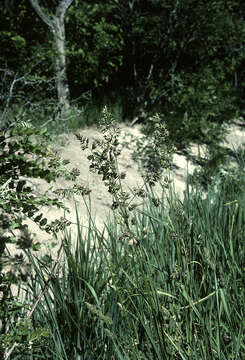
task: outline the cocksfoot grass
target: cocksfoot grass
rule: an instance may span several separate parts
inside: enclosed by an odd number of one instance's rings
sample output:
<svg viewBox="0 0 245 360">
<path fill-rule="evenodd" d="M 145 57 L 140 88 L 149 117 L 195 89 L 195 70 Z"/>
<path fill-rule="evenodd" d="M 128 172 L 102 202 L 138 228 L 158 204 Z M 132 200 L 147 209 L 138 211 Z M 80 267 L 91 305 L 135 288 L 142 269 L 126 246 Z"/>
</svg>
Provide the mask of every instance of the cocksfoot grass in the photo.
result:
<svg viewBox="0 0 245 360">
<path fill-rule="evenodd" d="M 49 335 L 38 350 L 33 349 L 27 358 L 59 359 L 228 359 L 244 359 L 245 353 L 244 331 L 245 327 L 245 292 L 244 287 L 245 275 L 244 222 L 245 216 L 243 199 L 237 193 L 233 193 L 235 200 L 227 202 L 227 189 L 221 189 L 214 195 L 211 189 L 203 200 L 202 193 L 187 188 L 184 200 L 180 201 L 174 194 L 169 197 L 163 192 L 159 206 L 153 203 L 151 197 L 145 198 L 142 210 L 136 214 L 134 221 L 135 235 L 122 233 L 121 225 L 114 219 L 105 228 L 105 232 L 99 232 L 91 222 L 87 233 L 83 235 L 82 226 L 78 221 L 78 233 L 75 250 L 72 250 L 72 239 L 69 233 L 64 234 L 63 242 L 64 258 L 57 267 L 55 274 L 50 274 L 50 268 L 40 261 L 31 259 L 36 268 L 28 291 L 36 299 L 45 285 L 45 280 L 49 278 L 48 288 L 32 316 L 32 327 L 45 329 Z M 229 200 L 233 189 L 229 187 Z"/>
<path fill-rule="evenodd" d="M 40 297 L 30 318 L 29 345 L 22 354 L 17 343 L 11 357 L 15 359 L 93 360 L 97 359 L 106 360 L 164 360 L 210 360 L 245 360 L 245 249 L 244 245 L 245 231 L 245 206 L 244 187 L 238 186 L 234 176 L 224 175 L 206 190 L 205 195 L 199 188 L 191 188 L 187 183 L 184 197 L 181 201 L 171 188 L 163 187 L 161 197 L 155 195 L 152 181 L 145 184 L 145 192 L 134 192 L 134 197 L 144 193 L 140 207 L 132 205 L 120 187 L 121 177 L 116 175 L 116 144 L 113 132 L 109 138 L 113 147 L 92 146 L 91 164 L 104 155 L 104 167 L 92 165 L 103 174 L 114 197 L 114 212 L 102 231 L 98 231 L 92 217 L 85 232 L 81 214 L 77 213 L 77 236 L 75 240 L 67 229 L 63 235 L 61 247 L 63 254 L 58 262 L 53 265 L 27 254 L 34 270 L 24 291 L 27 308 Z M 241 171 L 238 184 L 245 180 L 245 176 Z M 112 168 L 106 167 L 109 153 Z M 80 137 L 81 142 L 87 146 L 86 140 Z M 39 329 L 39 334 L 36 338 L 30 334 L 37 334 Z M 115 187 L 111 184 L 112 174 Z"/>
</svg>

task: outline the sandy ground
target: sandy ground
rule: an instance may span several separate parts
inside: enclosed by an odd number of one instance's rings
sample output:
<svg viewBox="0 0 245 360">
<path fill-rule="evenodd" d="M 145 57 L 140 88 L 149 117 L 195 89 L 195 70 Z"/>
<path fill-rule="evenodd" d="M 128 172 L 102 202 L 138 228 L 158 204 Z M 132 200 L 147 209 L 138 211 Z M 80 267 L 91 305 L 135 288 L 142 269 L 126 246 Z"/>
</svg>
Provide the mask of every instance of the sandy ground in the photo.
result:
<svg viewBox="0 0 245 360">
<path fill-rule="evenodd" d="M 91 213 L 95 220 L 96 227 L 100 230 L 104 228 L 104 223 L 110 213 L 111 197 L 103 183 L 100 176 L 89 171 L 88 151 L 82 151 L 79 142 L 73 134 L 68 134 L 57 137 L 55 148 L 62 159 L 69 159 L 70 163 L 67 167 L 71 169 L 77 167 L 80 171 L 80 175 L 77 179 L 77 182 L 88 187 L 91 191 Z M 132 151 L 133 138 L 138 138 L 142 136 L 139 124 L 133 127 L 121 126 L 121 131 L 120 142 L 122 144 L 122 151 L 119 157 L 119 170 L 126 173 L 125 185 L 131 187 L 140 186 L 143 182 L 136 163 L 132 159 L 131 155 Z M 64 211 L 53 208 L 44 208 L 40 210 L 49 221 L 57 219 L 64 216 L 73 223 L 70 227 L 72 235 L 76 240 L 76 206 L 77 208 L 81 224 L 86 228 L 88 224 L 88 214 L 86 206 L 82 197 L 76 195 L 75 199 L 65 200 L 64 204 L 70 209 L 70 213 L 64 213 Z M 179 153 L 175 154 L 173 160 L 174 168 L 169 175 L 172 178 L 176 192 L 182 197 L 185 186 L 185 181 L 188 165 L 188 172 L 192 173 L 196 166 L 192 161 L 187 161 L 188 155 L 192 155 L 196 157 L 198 153 L 198 149 L 196 145 L 191 147 L 187 155 Z M 235 123 L 231 128 L 227 138 L 229 147 L 237 147 L 245 142 L 245 128 Z M 49 245 L 52 241 L 51 236 L 39 230 L 36 224 L 28 221 L 29 229 L 35 236 L 35 241 Z M 93 140 L 102 136 L 97 129 L 93 128 L 82 129 L 79 133 Z M 35 190 L 41 193 L 51 186 L 43 182 L 37 180 L 32 182 L 32 186 L 34 186 Z M 63 180 L 59 180 L 53 186 L 51 192 L 58 188 L 67 186 L 67 182 Z M 203 152 L 205 149 L 202 147 L 199 151 Z M 157 191 L 161 191 L 158 186 Z"/>
</svg>

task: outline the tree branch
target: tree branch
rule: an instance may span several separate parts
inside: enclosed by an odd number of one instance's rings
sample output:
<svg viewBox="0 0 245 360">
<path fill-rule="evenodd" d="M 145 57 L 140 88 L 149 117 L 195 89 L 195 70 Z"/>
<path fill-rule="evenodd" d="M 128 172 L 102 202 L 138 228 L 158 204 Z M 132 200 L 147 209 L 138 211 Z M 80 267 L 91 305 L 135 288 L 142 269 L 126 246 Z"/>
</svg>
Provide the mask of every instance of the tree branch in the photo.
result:
<svg viewBox="0 0 245 360">
<path fill-rule="evenodd" d="M 36 12 L 46 25 L 52 29 L 53 31 L 54 26 L 52 21 L 42 10 L 39 5 L 38 0 L 30 0 L 30 2 Z M 69 1 L 67 0 L 64 2 Z"/>
<path fill-rule="evenodd" d="M 59 17 L 64 17 L 66 11 L 71 4 L 72 4 L 73 0 L 64 0 L 60 2 L 60 3 L 57 7 L 56 12 L 56 16 Z M 32 1 L 34 0 L 30 0 Z"/>
</svg>

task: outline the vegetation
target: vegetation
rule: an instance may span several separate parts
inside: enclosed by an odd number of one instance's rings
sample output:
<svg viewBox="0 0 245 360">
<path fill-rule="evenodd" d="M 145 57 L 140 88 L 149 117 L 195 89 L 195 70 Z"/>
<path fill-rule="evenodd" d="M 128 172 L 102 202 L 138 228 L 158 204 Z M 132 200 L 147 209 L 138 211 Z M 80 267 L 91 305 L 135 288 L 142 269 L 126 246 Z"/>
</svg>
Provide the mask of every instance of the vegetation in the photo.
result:
<svg viewBox="0 0 245 360">
<path fill-rule="evenodd" d="M 93 105 L 107 105 L 109 98 L 111 103 L 119 105 L 123 119 L 144 121 L 151 132 L 150 117 L 157 112 L 164 114 L 170 137 L 178 148 L 183 148 L 192 141 L 210 143 L 215 143 L 222 135 L 222 125 L 237 113 L 242 113 L 244 109 L 244 61 L 245 57 L 244 34 L 245 9 L 244 2 L 237 0 L 211 0 L 208 7 L 205 0 L 195 1 L 149 0 L 145 1 L 113 0 L 91 2 L 74 0 L 63 2 L 70 5 L 65 13 L 66 53 L 62 50 L 63 61 L 67 66 L 68 83 L 71 96 L 71 105 L 75 101 L 80 111 L 87 103 L 85 94 L 91 94 L 91 100 Z M 55 80 L 52 93 L 44 86 L 38 92 L 38 100 L 57 99 L 54 91 L 59 85 L 59 72 L 66 65 L 61 66 L 58 72 L 56 65 L 57 53 L 53 47 L 53 36 L 47 26 L 35 12 L 30 2 L 7 1 L 2 4 L 1 21 L 3 29 L 0 35 L 0 43 L 3 50 L 0 57 L 1 69 L 7 69 L 13 73 L 26 74 L 31 66 L 35 66 L 36 80 Z M 44 2 L 39 10 L 47 19 L 64 3 L 51 0 Z M 25 94 L 32 96 L 32 88 L 27 86 Z M 96 122 L 98 118 L 85 116 L 85 120 Z M 27 75 L 26 82 L 32 78 Z M 38 4 L 38 0 L 31 3 Z M 142 111 L 145 115 L 142 120 Z"/>
<path fill-rule="evenodd" d="M 220 175 L 205 194 L 198 188 L 191 189 L 187 183 L 184 200 L 180 201 L 172 191 L 163 191 L 160 199 L 153 192 L 155 181 L 160 180 L 158 171 L 154 174 L 152 168 L 145 169 L 146 181 L 144 189 L 134 189 L 132 193 L 126 193 L 122 188 L 123 175 L 117 171 L 118 141 L 118 131 L 109 113 L 105 108 L 102 125 L 104 140 L 90 144 L 87 139 L 78 134 L 82 149 L 90 149 L 91 169 L 101 174 L 113 197 L 112 205 L 114 216 L 106 223 L 103 232 L 99 231 L 91 217 L 88 230 L 84 231 L 77 212 L 78 235 L 74 250 L 74 241 L 68 231 L 64 231 L 61 248 L 64 254 L 62 260 L 40 259 L 31 251 L 25 250 L 32 270 L 27 282 L 20 284 L 19 290 L 23 301 L 8 305 L 8 332 L 1 335 L 3 359 L 30 359 L 34 358 L 55 359 L 201 359 L 243 359 L 245 354 L 244 323 L 245 296 L 244 289 L 244 218 L 245 214 L 243 189 L 245 180 L 245 174 L 241 162 L 239 170 L 234 170 L 224 176 Z M 159 118 L 157 118 L 154 145 L 158 141 L 160 167 L 165 166 L 167 158 L 171 155 L 171 148 L 167 148 L 158 131 Z"/>
<path fill-rule="evenodd" d="M 33 240 L 32 234 L 30 234 L 25 220 L 28 218 L 34 221 L 40 229 L 54 235 L 60 230 L 69 225 L 68 221 L 64 219 L 57 219 L 50 223 L 40 210 L 44 206 L 55 206 L 67 210 L 58 196 L 54 196 L 48 192 L 40 195 L 36 192 L 29 180 L 37 178 L 42 179 L 49 183 L 54 181 L 61 176 L 67 179 L 75 181 L 77 174 L 76 168 L 69 172 L 65 167 L 66 161 L 61 161 L 57 155 L 48 148 L 51 137 L 47 133 L 47 129 L 39 129 L 34 127 L 29 123 L 17 121 L 13 123 L 6 122 L 0 133 L 0 236 L 1 240 L 0 253 L 0 315 L 1 319 L 0 326 L 0 358 L 3 359 L 3 353 L 8 347 L 5 341 L 9 335 L 11 339 L 16 338 L 11 333 L 11 327 L 14 326 L 22 307 L 21 303 L 12 296 L 12 285 L 27 281 L 30 267 L 23 257 L 23 253 L 17 250 L 31 249 L 35 251 L 39 250 L 41 244 Z M 65 189 L 72 193 L 78 190 L 75 185 L 71 189 Z M 80 187 L 78 191 L 84 191 Z M 9 244 L 13 245 L 9 250 Z"/>
<path fill-rule="evenodd" d="M 1 4 L 0 61 L 1 90 L 0 121 L 0 360 L 35 359 L 75 360 L 106 359 L 178 359 L 243 360 L 245 356 L 245 308 L 244 187 L 245 183 L 244 150 L 233 152 L 239 165 L 233 168 L 227 160 L 227 151 L 219 145 L 225 136 L 227 125 L 238 115 L 243 122 L 245 83 L 244 69 L 245 53 L 245 2 L 238 0 L 226 0 L 197 1 L 122 0 L 92 1 L 64 0 L 26 1 L 6 0 Z M 88 196 L 89 190 L 76 183 L 77 169 L 66 170 L 67 160 L 62 160 L 50 148 L 52 135 L 76 130 L 85 125 L 98 124 L 102 109 L 102 140 L 92 142 L 76 132 L 82 151 L 89 151 L 90 169 L 101 176 L 112 198 L 113 215 L 105 224 L 103 231 L 99 231 L 93 218 L 89 217 L 89 228 L 85 231 L 77 211 L 77 240 L 67 229 L 69 222 L 63 218 L 50 222 L 42 212 L 42 206 L 63 207 L 63 196 L 78 193 Z M 120 153 L 118 138 L 119 132 L 115 118 L 133 125 L 142 121 L 146 140 L 136 140 L 134 155 L 145 181 L 143 188 L 125 189 L 123 184 L 125 175 L 118 171 L 117 158 Z M 200 159 L 201 169 L 188 179 L 183 201 L 179 199 L 164 174 L 171 166 L 172 155 L 176 148 L 181 151 L 193 142 L 208 145 L 206 159 Z M 49 256 L 39 257 L 37 252 L 41 245 L 33 239 L 25 222 L 28 217 L 58 243 L 57 232 L 62 231 L 62 236 L 56 260 Z M 57 193 L 37 194 L 29 181 L 38 178 L 52 184 L 60 176 L 73 181 L 74 185 Z M 163 185 L 161 196 L 155 194 L 154 185 L 158 182 Z M 61 37 L 57 37 L 55 20 L 60 20 Z M 19 256 L 12 253 L 12 248 L 20 250 Z M 84 197 L 89 212 L 91 202 Z M 56 38 L 56 50 L 52 44 Z"/>
<path fill-rule="evenodd" d="M 244 250 L 242 243 L 244 228 L 242 224 L 244 209 L 236 199 L 232 202 L 226 202 L 226 193 L 220 189 L 217 199 L 212 203 L 209 194 L 206 200 L 202 200 L 201 194 L 188 192 L 182 204 L 177 198 L 172 198 L 170 204 L 171 212 L 166 211 L 167 200 L 163 197 L 159 209 L 148 199 L 145 203 L 143 213 L 136 218 L 135 231 L 138 237 L 122 236 L 119 226 L 115 223 L 107 227 L 108 239 L 91 226 L 86 237 L 79 232 L 75 253 L 71 252 L 71 239 L 68 234 L 64 237 L 65 251 L 65 264 L 58 269 L 62 277 L 54 276 L 51 281 L 51 292 L 45 293 L 45 299 L 34 314 L 35 324 L 44 326 L 50 333 L 49 342 L 41 348 L 45 358 L 128 359 L 243 359 L 245 354 L 244 339 Z M 31 289 L 37 297 L 49 269 L 39 263 L 36 276 L 32 280 Z"/>
</svg>

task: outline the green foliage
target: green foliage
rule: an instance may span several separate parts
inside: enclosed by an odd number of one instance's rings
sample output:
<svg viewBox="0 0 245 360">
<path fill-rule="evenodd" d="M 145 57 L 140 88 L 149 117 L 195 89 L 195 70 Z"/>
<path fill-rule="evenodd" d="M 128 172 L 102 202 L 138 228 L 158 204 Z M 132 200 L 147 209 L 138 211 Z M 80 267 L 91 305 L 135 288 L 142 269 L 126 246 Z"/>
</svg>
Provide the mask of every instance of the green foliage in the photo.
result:
<svg viewBox="0 0 245 360">
<path fill-rule="evenodd" d="M 121 27 L 115 20 L 115 4 L 109 2 L 105 3 L 98 1 L 92 4 L 88 1 L 80 2 L 76 1 L 70 9 L 66 18 L 67 26 L 67 39 L 68 71 L 68 76 L 72 83 L 71 90 L 76 90 L 80 96 L 81 89 L 89 90 L 100 86 L 109 82 L 113 73 L 117 72 L 122 63 L 122 53 L 123 41 Z"/>
<path fill-rule="evenodd" d="M 90 222 L 91 230 L 88 235 L 82 235 L 82 231 L 79 224 L 79 239 L 73 252 L 72 238 L 67 233 L 63 240 L 64 246 L 65 258 L 69 262 L 62 267 L 58 266 L 57 275 L 51 277 L 49 291 L 45 292 L 44 297 L 33 317 L 34 323 L 40 324 L 49 330 L 50 336 L 43 348 L 45 358 L 50 359 L 58 358 L 63 359 L 78 358 L 82 355 L 86 358 L 94 358 L 102 356 L 103 351 L 102 346 L 107 329 L 103 329 L 103 325 L 107 328 L 111 322 L 110 317 L 103 313 L 103 305 L 101 302 L 102 298 L 96 296 L 102 293 L 107 294 L 108 274 L 104 272 L 104 265 L 103 261 L 107 261 L 105 254 L 98 258 L 97 250 L 94 241 L 96 236 L 92 234 L 92 222 Z M 43 283 L 45 277 L 50 275 L 49 266 L 45 266 L 31 258 L 32 263 L 35 267 L 35 274 L 32 278 L 30 285 L 34 292 L 34 297 L 37 296 L 40 290 L 39 284 Z M 97 329 L 98 317 L 102 327 Z M 96 332 L 97 340 L 93 341 Z M 56 294 L 54 299 L 52 293 Z"/>
<path fill-rule="evenodd" d="M 236 52 L 237 44 L 242 44 L 244 37 L 239 37 L 244 31 L 243 22 L 238 16 L 238 3 L 234 2 L 212 1 L 207 8 L 205 1 L 195 2 L 191 0 L 184 2 L 175 2 L 169 1 L 161 2 L 154 0 L 150 0 L 142 4 L 134 1 L 131 8 L 127 1 L 120 1 L 120 14 L 128 48 L 126 61 L 128 73 L 134 83 L 133 87 L 137 88 L 137 85 L 143 86 L 141 96 L 146 97 L 140 102 L 148 101 L 149 105 L 156 103 L 160 100 L 157 94 L 154 95 L 154 89 L 164 88 L 164 84 L 173 76 L 178 76 L 182 71 L 192 74 L 201 71 L 214 61 L 224 61 L 222 71 L 231 75 L 234 69 L 238 67 L 244 55 L 244 51 Z M 137 90 L 134 88 L 136 97 L 138 97 Z"/>
<path fill-rule="evenodd" d="M 207 8 L 205 1 L 194 2 L 190 0 L 185 2 L 172 2 L 146 1 L 143 6 L 140 2 L 134 2 L 130 9 L 128 2 L 121 2 L 121 18 L 126 18 L 127 13 L 129 21 L 122 22 L 124 31 L 128 34 L 127 39 L 128 50 L 122 76 L 126 79 L 126 73 L 130 75 L 131 82 L 126 82 L 130 87 L 125 89 L 125 116 L 131 118 L 137 117 L 146 123 L 148 131 L 152 123 L 148 120 L 156 110 L 164 114 L 171 137 L 179 149 L 193 141 L 208 143 L 212 142 L 216 143 L 223 137 L 223 129 L 220 125 L 227 121 L 238 110 L 237 105 L 239 98 L 238 89 L 237 72 L 244 60 L 244 20 L 238 17 L 239 7 L 238 2 L 212 1 Z M 142 119 L 142 108 L 147 116 Z"/>
<path fill-rule="evenodd" d="M 3 2 L 1 5 L 0 17 L 3 31 L 1 31 L 0 39 L 2 51 L 1 50 L 0 60 L 1 68 L 8 68 L 16 73 L 17 71 L 25 72 L 29 70 L 30 64 L 37 64 L 43 63 L 42 71 L 42 75 L 46 75 L 50 76 L 52 67 L 52 58 L 53 54 L 52 49 L 52 38 L 46 27 L 36 15 L 29 1 L 24 2 L 10 1 L 8 9 Z"/>
<path fill-rule="evenodd" d="M 46 359 L 78 359 L 82 356 L 87 359 L 166 359 L 219 359 L 224 360 L 232 358 L 242 360 L 245 354 L 244 331 L 244 311 L 245 305 L 244 280 L 244 229 L 243 222 L 245 214 L 244 201 L 238 199 L 235 183 L 224 178 L 214 192 L 210 189 L 205 198 L 203 193 L 187 187 L 185 197 L 182 203 L 173 193 L 169 195 L 163 193 L 158 206 L 152 202 L 151 196 L 145 199 L 142 212 L 135 211 L 135 222 L 131 233 L 122 233 L 122 228 L 116 219 L 106 226 L 105 231 L 101 233 L 94 227 L 92 219 L 87 234 L 83 233 L 79 224 L 76 248 L 72 251 L 72 239 L 67 233 L 64 238 L 65 248 L 65 264 L 61 265 L 58 272 L 61 276 L 52 277 L 51 284 L 33 317 L 34 324 L 42 324 L 50 330 L 51 335 L 41 350 Z M 42 263 L 31 258 L 37 269 L 29 291 L 37 291 L 50 272 Z M 32 351 L 32 355 L 40 353 Z"/>
<path fill-rule="evenodd" d="M 29 354 L 30 350 L 35 351 L 36 346 L 40 350 L 40 346 L 44 345 L 50 335 L 48 331 L 44 328 L 37 328 L 34 330 L 30 321 L 18 321 L 15 327 L 10 330 L 6 336 L 0 335 L 0 341 L 1 345 L 0 347 L 0 351 L 10 348 L 16 342 L 18 343 L 18 347 L 15 351 L 15 359 L 19 358 L 19 356 L 23 356 L 25 353 Z M 11 317 L 13 317 L 13 313 L 10 313 Z"/>
<path fill-rule="evenodd" d="M 148 136 L 144 136 L 140 138 L 135 138 L 130 141 L 134 143 L 134 150 L 132 156 L 135 161 L 139 164 L 139 168 L 146 182 L 150 185 L 154 185 L 157 181 L 162 180 L 163 170 L 170 169 L 172 161 L 172 156 L 175 149 L 169 138 L 169 133 L 164 122 L 163 116 L 157 114 L 150 118 L 153 130 L 150 137 Z"/>
<path fill-rule="evenodd" d="M 119 0 L 106 2 L 96 1 L 92 4 L 88 1 L 73 1 L 66 14 L 66 43 L 69 84 L 72 96 L 78 98 L 85 92 L 90 91 L 93 95 L 93 106 L 97 106 L 99 101 L 103 102 L 105 95 L 114 98 L 115 92 L 119 98 L 112 103 L 118 104 L 123 118 L 132 119 L 139 117 L 142 110 L 150 117 L 157 112 L 164 114 L 170 134 L 177 147 L 182 147 L 191 141 L 208 142 L 221 137 L 222 129 L 220 125 L 243 106 L 244 90 L 244 5 L 238 1 L 211 0 L 208 7 L 204 0 L 198 2 L 191 0 L 181 2 L 169 0 L 163 2 L 158 0 L 136 1 Z M 5 8 L 0 15 L 4 29 L 0 36 L 3 51 L 0 60 L 9 70 L 25 72 L 34 63 L 39 65 L 35 69 L 39 79 L 48 80 L 53 72 L 53 61 L 56 55 L 52 48 L 52 37 L 46 26 L 36 15 L 28 2 L 17 3 L 13 1 L 8 12 Z M 54 90 L 47 90 L 45 86 L 38 93 L 39 101 L 47 97 L 55 98 Z M 25 93 L 32 94 L 35 87 L 30 76 L 29 84 L 25 89 Z M 89 124 L 95 110 L 90 107 L 85 117 Z M 47 2 L 51 10 L 55 3 Z M 83 107 L 85 102 L 79 100 Z"/>
<path fill-rule="evenodd" d="M 0 321 L 1 354 L 8 350 L 8 346 L 21 339 L 23 350 L 28 343 L 34 341 L 37 336 L 39 341 L 44 335 L 45 330 L 39 330 L 39 338 L 35 331 L 27 335 L 28 327 L 24 317 L 29 306 L 16 301 L 12 294 L 11 284 L 21 284 L 27 281 L 31 271 L 30 265 L 16 249 L 23 250 L 30 249 L 34 251 L 40 249 L 40 244 L 34 241 L 24 220 L 28 218 L 33 220 L 40 228 L 50 234 L 54 234 L 71 224 L 64 219 L 58 219 L 50 223 L 40 211 L 42 206 L 54 206 L 69 211 L 63 204 L 59 196 L 53 196 L 48 193 L 37 195 L 29 181 L 34 178 L 42 179 L 50 183 L 61 177 L 75 181 L 77 174 L 76 170 L 68 172 L 57 155 L 48 149 L 48 143 L 52 140 L 46 128 L 40 129 L 34 127 L 28 122 L 7 122 L 0 132 L 0 242 L 0 291 L 1 295 L 0 304 Z M 11 253 L 8 248 L 9 244 L 13 245 Z"/>
<path fill-rule="evenodd" d="M 112 196 L 112 203 L 111 208 L 118 212 L 118 216 L 121 222 L 127 231 L 131 232 L 130 225 L 130 213 L 137 205 L 132 205 L 132 201 L 134 201 L 135 195 L 131 196 L 131 194 L 123 189 L 122 182 L 126 175 L 125 173 L 120 173 L 118 167 L 117 159 L 121 152 L 118 137 L 120 132 L 115 120 L 106 106 L 103 111 L 103 116 L 99 123 L 103 134 L 103 139 L 94 141 L 91 146 L 91 154 L 87 157 L 90 161 L 90 170 L 101 175 L 105 185 Z M 166 141 L 167 135 L 166 129 L 159 115 L 156 115 L 153 120 L 154 122 L 154 130 L 151 141 L 145 141 L 137 143 L 137 149 L 139 156 L 133 156 L 138 162 L 143 179 L 150 188 L 158 182 L 162 180 L 163 170 L 170 167 L 173 150 L 170 144 Z M 89 149 L 89 139 L 78 134 L 75 135 L 80 142 L 82 150 Z M 144 159 L 141 157 L 143 152 Z"/>
<path fill-rule="evenodd" d="M 14 358 L 23 357 L 27 359 L 42 357 L 46 359 L 105 359 L 177 359 L 212 360 L 243 359 L 245 354 L 244 329 L 244 313 L 245 305 L 244 278 L 245 254 L 243 245 L 245 212 L 243 190 L 245 181 L 244 172 L 235 170 L 218 178 L 205 194 L 196 188 L 191 189 L 187 183 L 183 202 L 170 190 L 163 190 L 161 199 L 153 194 L 151 181 L 143 188 L 132 190 L 132 196 L 123 190 L 122 177 L 117 167 L 118 145 L 118 130 L 110 114 L 105 108 L 102 121 L 103 140 L 92 143 L 89 158 L 91 162 L 91 170 L 99 173 L 113 196 L 114 215 L 100 232 L 90 215 L 88 229 L 84 230 L 77 213 L 78 234 L 75 247 L 71 235 L 65 230 L 63 239 L 64 259 L 53 263 L 51 259 L 44 260 L 36 258 L 27 248 L 26 253 L 33 269 L 24 291 L 25 296 L 23 304 L 12 303 L 9 309 L 9 317 L 14 321 L 14 312 L 24 308 L 33 299 L 38 299 L 27 318 L 24 313 L 17 327 L 1 338 L 4 345 L 10 347 L 16 341 L 11 353 Z M 166 129 L 156 126 L 154 143 L 160 145 Z M 78 135 L 83 150 L 90 148 L 88 139 Z M 239 151 L 240 167 L 244 166 L 243 152 Z M 162 165 L 167 159 L 166 152 L 162 152 Z"/>
<path fill-rule="evenodd" d="M 227 124 L 236 111 L 235 102 L 235 97 L 232 93 L 229 83 L 225 80 L 225 76 L 222 72 L 222 65 L 216 63 L 213 68 L 210 66 L 204 69 L 197 74 L 182 74 L 176 77 L 173 75 L 169 89 L 166 93 L 167 104 L 166 108 L 170 133 L 177 147 L 185 145 L 192 141 L 209 144 L 218 144 L 224 137 L 226 133 L 223 125 Z"/>
</svg>

